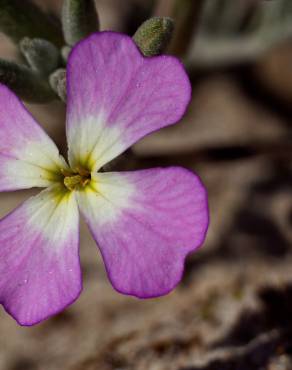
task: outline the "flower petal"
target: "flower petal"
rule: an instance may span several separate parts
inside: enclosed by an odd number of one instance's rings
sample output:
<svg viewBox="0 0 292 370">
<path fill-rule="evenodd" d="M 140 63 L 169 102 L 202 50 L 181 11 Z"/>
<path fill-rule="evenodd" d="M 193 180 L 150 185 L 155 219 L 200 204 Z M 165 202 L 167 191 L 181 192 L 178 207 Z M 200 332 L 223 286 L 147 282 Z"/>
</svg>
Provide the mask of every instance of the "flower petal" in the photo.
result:
<svg viewBox="0 0 292 370">
<path fill-rule="evenodd" d="M 0 223 L 0 301 L 8 312 L 22 325 L 32 325 L 62 310 L 77 298 L 82 288 L 80 266 L 78 252 L 79 237 L 78 228 L 79 220 L 77 204 L 73 193 L 66 193 L 55 186 L 44 190 L 37 196 L 31 198 L 3 219 Z"/>
<path fill-rule="evenodd" d="M 182 65 L 176 58 L 169 56 L 162 56 L 150 58 L 143 57 L 132 39 L 125 35 L 112 32 L 102 32 L 93 35 L 82 41 L 74 48 L 69 58 L 67 70 L 67 90 L 68 94 L 67 133 L 69 149 L 69 161 L 72 167 L 82 165 L 95 171 L 124 151 L 134 143 L 147 134 L 158 129 L 175 123 L 182 117 L 190 100 L 191 92 L 190 83 Z"/>
<path fill-rule="evenodd" d="M 50 185 L 58 176 L 58 168 L 62 167 L 66 168 L 66 164 L 63 158 L 59 154 L 58 150 L 54 143 L 36 122 L 15 94 L 9 90 L 6 86 L 0 84 L 0 191 L 7 191 L 35 187 L 45 187 Z"/>
<path fill-rule="evenodd" d="M 78 203 L 81 210 L 102 253 L 109 277 L 114 287 L 120 292 L 143 298 L 159 296 L 167 293 L 174 288 L 181 278 L 186 255 L 197 248 L 204 240 L 208 224 L 208 210 L 206 192 L 198 177 L 184 169 L 175 167 L 166 169 L 154 169 L 121 173 L 103 173 L 96 176 L 91 187 L 77 195 Z"/>
</svg>

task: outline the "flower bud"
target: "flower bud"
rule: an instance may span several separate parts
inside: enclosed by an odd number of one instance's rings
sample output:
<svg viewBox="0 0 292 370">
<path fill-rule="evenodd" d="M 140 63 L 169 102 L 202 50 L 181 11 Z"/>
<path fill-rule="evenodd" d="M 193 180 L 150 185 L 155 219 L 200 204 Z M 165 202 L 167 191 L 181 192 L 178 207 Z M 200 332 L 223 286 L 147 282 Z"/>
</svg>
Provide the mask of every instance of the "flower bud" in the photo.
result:
<svg viewBox="0 0 292 370">
<path fill-rule="evenodd" d="M 67 97 L 66 82 L 66 70 L 62 68 L 61 68 L 57 70 L 50 75 L 49 81 L 52 88 L 57 94 L 63 102 L 66 102 Z"/>
<path fill-rule="evenodd" d="M 73 48 L 67 45 L 65 46 L 61 49 L 61 53 L 64 63 L 66 64 L 70 53 L 72 49 Z"/>
<path fill-rule="evenodd" d="M 135 42 L 141 51 L 145 56 L 153 56 L 161 54 L 165 50 L 169 43 L 171 39 L 173 33 L 174 27 L 174 22 L 171 18 L 167 17 L 153 17 L 143 23 L 138 29 L 134 35 L 133 38 Z"/>
</svg>

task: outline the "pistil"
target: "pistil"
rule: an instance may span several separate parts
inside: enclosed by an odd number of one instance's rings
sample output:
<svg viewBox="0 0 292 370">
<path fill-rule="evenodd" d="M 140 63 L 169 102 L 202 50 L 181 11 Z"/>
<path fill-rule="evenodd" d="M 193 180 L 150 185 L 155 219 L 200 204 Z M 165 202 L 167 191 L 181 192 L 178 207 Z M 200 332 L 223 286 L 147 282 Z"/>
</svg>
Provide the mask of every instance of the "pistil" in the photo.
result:
<svg viewBox="0 0 292 370">
<path fill-rule="evenodd" d="M 63 181 L 66 188 L 71 191 L 76 190 L 76 188 L 81 188 L 86 186 L 90 181 L 91 176 L 89 172 L 83 169 L 77 169 L 77 170 L 70 172 L 66 170 L 63 170 L 62 172 L 64 176 L 64 180 Z"/>
</svg>

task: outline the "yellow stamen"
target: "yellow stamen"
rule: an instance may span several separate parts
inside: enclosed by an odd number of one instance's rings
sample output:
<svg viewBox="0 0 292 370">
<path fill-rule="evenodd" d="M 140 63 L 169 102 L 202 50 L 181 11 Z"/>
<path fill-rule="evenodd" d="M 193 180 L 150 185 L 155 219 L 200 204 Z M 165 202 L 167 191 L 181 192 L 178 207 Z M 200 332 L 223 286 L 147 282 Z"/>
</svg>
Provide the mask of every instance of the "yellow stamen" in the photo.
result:
<svg viewBox="0 0 292 370">
<path fill-rule="evenodd" d="M 86 169 L 79 167 L 77 167 L 73 169 L 61 169 L 61 171 L 64 177 L 63 181 L 66 188 L 71 191 L 75 190 L 77 188 L 81 189 L 80 188 L 84 187 L 88 184 L 90 183 L 91 177 L 90 172 Z"/>
<path fill-rule="evenodd" d="M 68 176 L 64 178 L 64 184 L 69 190 L 73 191 L 78 185 L 82 185 L 82 176 L 78 175 L 74 175 L 76 176 Z"/>
<path fill-rule="evenodd" d="M 87 179 L 90 175 L 90 171 L 79 166 L 78 165 L 75 169 L 74 167 L 74 172 L 75 172 L 79 174 L 83 177 L 87 177 Z"/>
<path fill-rule="evenodd" d="M 74 175 L 74 173 L 70 170 L 66 170 L 68 169 L 61 168 L 61 170 L 60 170 L 63 176 L 65 177 Z"/>
</svg>

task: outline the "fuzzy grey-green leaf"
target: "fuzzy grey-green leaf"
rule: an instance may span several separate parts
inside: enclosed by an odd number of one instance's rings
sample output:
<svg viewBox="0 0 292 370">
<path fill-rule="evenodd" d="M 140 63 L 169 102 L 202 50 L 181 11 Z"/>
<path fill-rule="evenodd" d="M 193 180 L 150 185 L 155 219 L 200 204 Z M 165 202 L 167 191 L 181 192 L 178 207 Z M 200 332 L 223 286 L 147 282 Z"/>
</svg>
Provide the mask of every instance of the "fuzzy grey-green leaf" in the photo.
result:
<svg viewBox="0 0 292 370">
<path fill-rule="evenodd" d="M 61 46 L 63 42 L 61 28 L 57 21 L 43 12 L 30 0 L 0 0 L 0 30 L 8 36 L 15 42 L 17 43 L 24 37 L 29 37 L 31 38 L 38 37 L 46 39 L 59 46 Z"/>
<path fill-rule="evenodd" d="M 53 44 L 48 41 L 41 39 L 36 38 L 32 39 L 26 37 L 20 41 L 20 49 L 30 67 L 36 72 L 42 75 L 47 76 L 59 67 L 61 62 L 61 56 L 59 51 Z"/>
<path fill-rule="evenodd" d="M 20 97 L 24 100 L 28 102 L 40 103 L 44 103 L 55 99 L 56 96 L 50 87 L 47 81 L 43 79 L 29 68 L 23 65 L 1 59 L 0 60 L 0 82 L 8 86 L 12 90 Z"/>
<path fill-rule="evenodd" d="M 76 43 L 90 34 L 99 30 L 99 23 L 98 14 L 96 9 L 94 0 L 64 0 L 63 4 L 62 13 L 62 19 L 63 31 L 66 43 L 71 46 L 72 46 Z"/>
<path fill-rule="evenodd" d="M 169 43 L 171 39 L 174 29 L 174 22 L 171 18 L 167 17 L 153 17 L 143 23 L 138 29 L 134 35 L 133 38 L 135 42 L 141 51 L 145 56 L 153 56 L 161 54 L 165 50 Z"/>
</svg>

